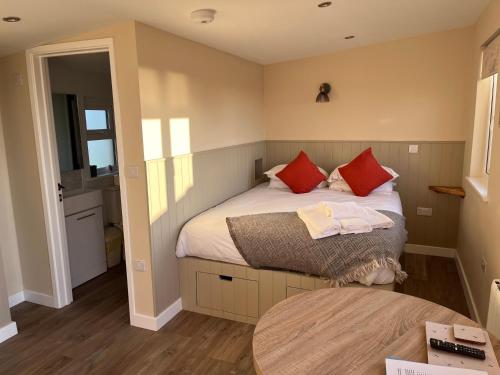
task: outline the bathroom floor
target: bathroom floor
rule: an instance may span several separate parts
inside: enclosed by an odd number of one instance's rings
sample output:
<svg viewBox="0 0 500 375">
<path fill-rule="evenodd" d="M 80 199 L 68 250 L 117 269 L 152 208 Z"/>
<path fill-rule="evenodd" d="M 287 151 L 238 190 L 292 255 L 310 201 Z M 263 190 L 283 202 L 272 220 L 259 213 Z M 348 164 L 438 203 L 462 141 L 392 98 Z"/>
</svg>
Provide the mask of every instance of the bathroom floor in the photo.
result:
<svg viewBox="0 0 500 375">
<path fill-rule="evenodd" d="M 255 326 L 183 311 L 157 333 L 129 326 L 125 267 L 122 265 L 111 270 L 74 290 L 75 303 L 60 310 L 53 309 L 25 302 L 12 309 L 13 319 L 17 322 L 20 334 L 0 345 L 0 374 L 6 374 L 201 374 L 254 374 L 252 359 L 252 337 Z M 408 280 L 397 291 L 434 301 L 468 315 L 465 299 L 453 259 L 406 254 L 402 262 L 409 275 Z"/>
</svg>

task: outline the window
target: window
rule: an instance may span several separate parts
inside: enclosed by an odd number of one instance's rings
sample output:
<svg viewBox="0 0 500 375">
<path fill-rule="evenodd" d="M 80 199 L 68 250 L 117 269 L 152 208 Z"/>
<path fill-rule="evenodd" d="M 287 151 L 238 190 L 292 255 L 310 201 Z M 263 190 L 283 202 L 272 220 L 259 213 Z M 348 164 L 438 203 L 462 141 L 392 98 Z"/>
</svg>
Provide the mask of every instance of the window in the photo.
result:
<svg viewBox="0 0 500 375">
<path fill-rule="evenodd" d="M 87 130 L 105 130 L 109 128 L 108 121 L 107 110 L 100 110 L 86 109 L 85 112 L 86 122 L 86 126 Z"/>
<path fill-rule="evenodd" d="M 113 119 L 113 112 L 111 107 L 99 106 L 87 106 L 84 110 L 85 124 L 87 142 L 88 160 L 91 172 L 91 177 L 99 176 L 116 172 L 117 168 L 116 158 L 115 135 Z M 93 170 L 97 173 L 95 176 Z"/>
<path fill-rule="evenodd" d="M 96 165 L 98 169 L 104 169 L 110 167 L 108 166 L 114 167 L 115 163 L 114 156 L 114 144 L 113 140 L 109 139 L 103 139 L 101 140 L 96 140 L 88 141 L 89 165 Z"/>
<path fill-rule="evenodd" d="M 492 75 L 492 76 L 479 80 L 477 85 L 475 114 L 473 140 L 471 157 L 470 176 L 485 179 L 486 184 L 488 176 L 490 172 L 491 162 L 492 143 L 494 134 L 496 86 L 497 86 L 497 74 Z"/>
<path fill-rule="evenodd" d="M 489 102 L 489 111 L 487 131 L 487 141 L 485 163 L 485 173 L 489 175 L 490 174 L 491 160 L 492 147 L 493 141 L 493 136 L 495 120 L 495 115 L 496 93 L 497 79 L 498 73 L 489 78 L 491 81 L 491 85 L 490 83 L 491 88 Z"/>
</svg>

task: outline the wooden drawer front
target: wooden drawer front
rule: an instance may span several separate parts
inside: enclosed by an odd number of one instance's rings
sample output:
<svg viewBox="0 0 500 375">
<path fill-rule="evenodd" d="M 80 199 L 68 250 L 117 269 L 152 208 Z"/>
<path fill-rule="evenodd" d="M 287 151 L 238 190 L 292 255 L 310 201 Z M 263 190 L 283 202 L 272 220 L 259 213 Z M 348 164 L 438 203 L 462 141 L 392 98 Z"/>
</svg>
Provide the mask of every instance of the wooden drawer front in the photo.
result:
<svg viewBox="0 0 500 375">
<path fill-rule="evenodd" d="M 249 280 L 202 272 L 197 272 L 197 302 L 198 306 L 211 309 L 238 315 L 258 318 L 258 281 L 253 280 Z"/>
<path fill-rule="evenodd" d="M 210 274 L 209 273 L 197 272 L 197 305 L 201 307 L 217 310 L 222 310 L 222 301 L 221 284 L 218 275 Z"/>
<path fill-rule="evenodd" d="M 296 295 L 306 292 L 310 291 L 310 290 L 298 288 L 292 287 L 287 287 L 287 298 L 289 298 Z"/>
</svg>

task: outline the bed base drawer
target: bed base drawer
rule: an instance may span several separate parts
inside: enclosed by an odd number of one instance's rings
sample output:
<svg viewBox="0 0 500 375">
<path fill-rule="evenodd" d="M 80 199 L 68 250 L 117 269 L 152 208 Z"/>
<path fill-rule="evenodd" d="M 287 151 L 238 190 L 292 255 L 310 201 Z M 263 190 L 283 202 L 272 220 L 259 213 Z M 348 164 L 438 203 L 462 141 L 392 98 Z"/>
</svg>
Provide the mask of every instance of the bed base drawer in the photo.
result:
<svg viewBox="0 0 500 375">
<path fill-rule="evenodd" d="M 323 279 L 294 272 L 254 269 L 247 266 L 242 266 L 192 257 L 186 257 L 179 260 L 180 270 L 180 286 L 183 309 L 203 314 L 254 324 L 270 308 L 281 301 L 300 293 L 329 287 L 329 282 Z M 382 286 L 373 286 L 371 287 L 393 290 L 394 284 Z M 362 286 L 355 283 L 348 286 Z"/>
<path fill-rule="evenodd" d="M 258 318 L 258 282 L 254 280 L 247 280 L 225 275 L 220 275 L 202 272 L 197 272 L 197 305 L 200 307 L 246 317 Z"/>
</svg>

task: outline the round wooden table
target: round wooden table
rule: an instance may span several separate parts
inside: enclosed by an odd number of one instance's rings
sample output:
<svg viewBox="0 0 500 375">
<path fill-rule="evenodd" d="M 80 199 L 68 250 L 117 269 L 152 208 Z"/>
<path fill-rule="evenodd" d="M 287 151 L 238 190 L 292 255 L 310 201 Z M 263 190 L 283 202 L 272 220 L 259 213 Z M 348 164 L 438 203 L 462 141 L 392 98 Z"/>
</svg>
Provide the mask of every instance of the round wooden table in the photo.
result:
<svg viewBox="0 0 500 375">
<path fill-rule="evenodd" d="M 325 289 L 304 293 L 290 298 L 272 307 L 259 321 L 254 332 L 253 345 L 254 365 L 258 374 L 268 375 L 281 374 L 381 374 L 385 374 L 385 357 L 396 356 L 402 359 L 419 362 L 427 362 L 425 327 L 425 320 L 446 324 L 456 323 L 473 326 L 479 325 L 475 322 L 456 312 L 444 307 L 422 299 L 398 293 L 367 288 L 345 287 L 347 288 Z M 498 359 L 500 352 L 500 346 L 498 341 L 490 335 L 493 346 Z"/>
</svg>

